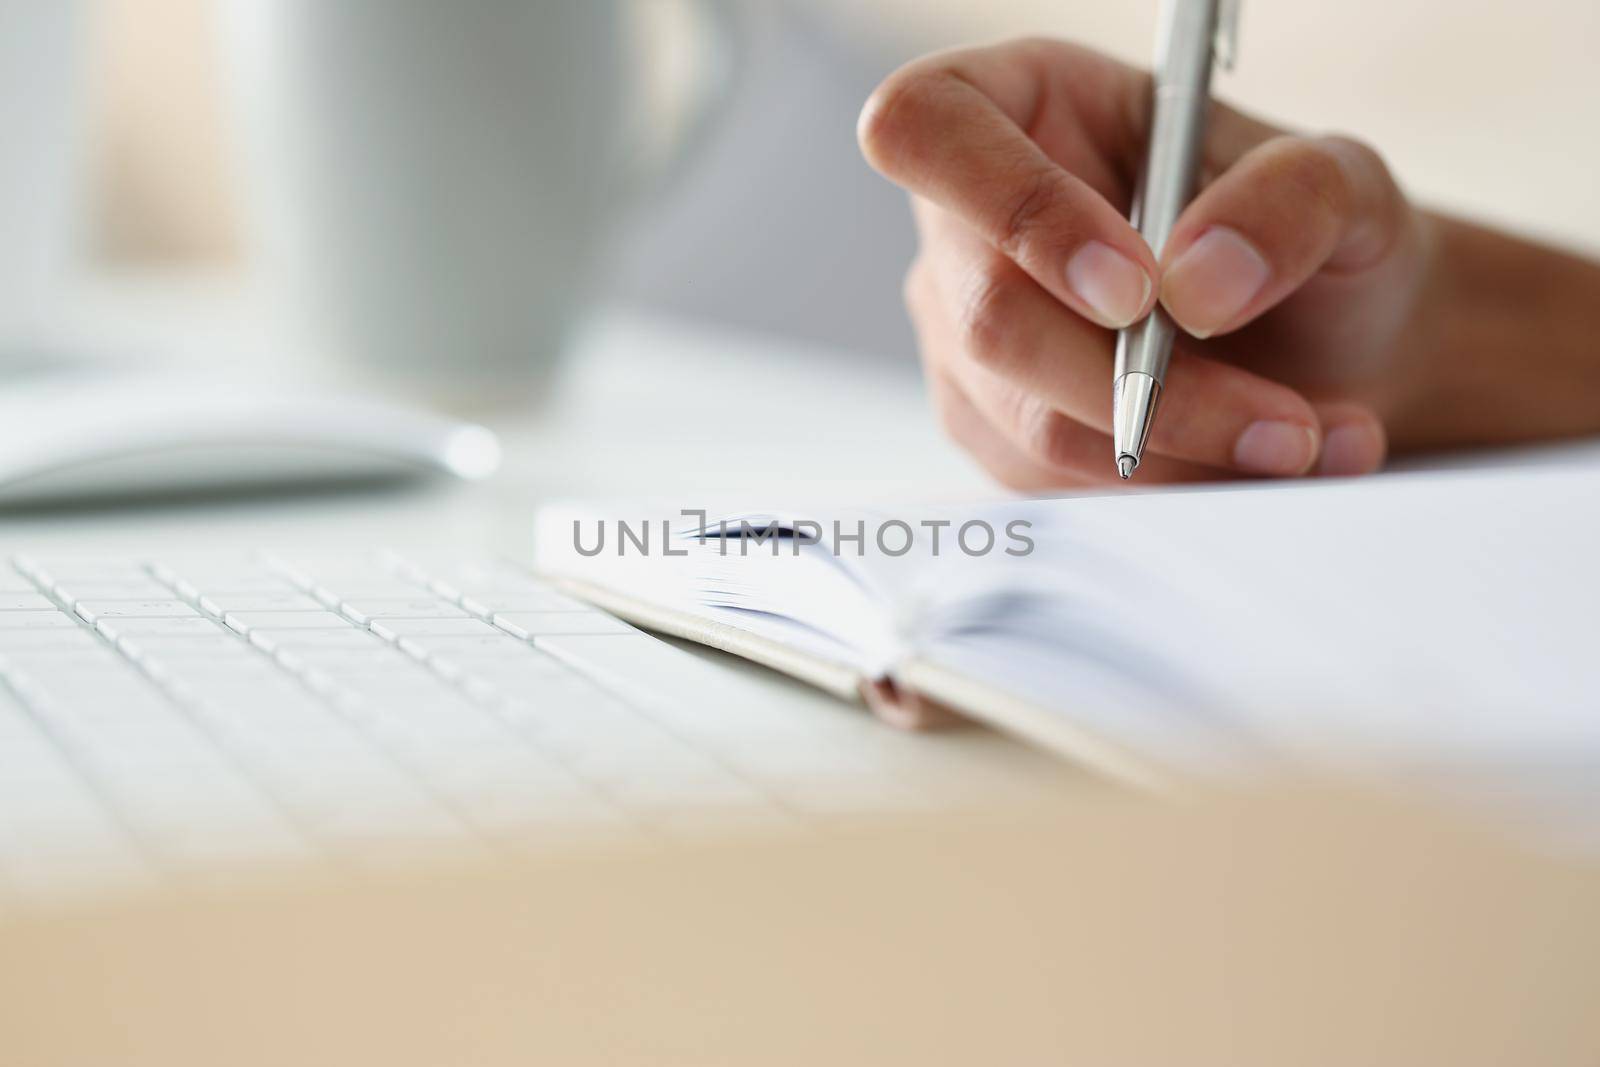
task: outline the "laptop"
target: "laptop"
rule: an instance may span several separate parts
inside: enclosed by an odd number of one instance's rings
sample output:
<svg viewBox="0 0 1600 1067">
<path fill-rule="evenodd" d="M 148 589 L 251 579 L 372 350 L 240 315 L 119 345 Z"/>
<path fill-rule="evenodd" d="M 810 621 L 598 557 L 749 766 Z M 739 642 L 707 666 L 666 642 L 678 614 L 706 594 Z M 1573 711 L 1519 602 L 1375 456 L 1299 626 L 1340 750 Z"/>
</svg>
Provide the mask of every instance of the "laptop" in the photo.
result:
<svg viewBox="0 0 1600 1067">
<path fill-rule="evenodd" d="M 1017 791 L 1016 758 L 987 760 L 969 744 L 950 746 L 895 735 L 856 710 L 748 682 L 560 593 L 514 562 L 498 560 L 428 566 L 393 551 L 350 552 L 316 560 L 242 551 L 144 556 L 17 554 L 0 564 L 0 900 L 37 905 L 98 893 L 220 876 L 274 864 L 387 865 L 424 851 L 519 852 L 561 844 L 728 831 L 802 830 L 834 818 L 870 812 L 923 812 Z M 1040 756 L 1031 782 L 1066 779 Z"/>
</svg>

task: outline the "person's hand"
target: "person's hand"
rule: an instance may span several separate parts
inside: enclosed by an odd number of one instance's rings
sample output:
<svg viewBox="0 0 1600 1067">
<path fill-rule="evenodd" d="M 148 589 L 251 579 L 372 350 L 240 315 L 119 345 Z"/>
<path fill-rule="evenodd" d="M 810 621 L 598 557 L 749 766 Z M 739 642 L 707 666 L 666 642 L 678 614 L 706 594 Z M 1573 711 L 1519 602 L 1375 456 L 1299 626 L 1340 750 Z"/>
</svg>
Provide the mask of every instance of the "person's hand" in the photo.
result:
<svg viewBox="0 0 1600 1067">
<path fill-rule="evenodd" d="M 1026 40 L 926 57 L 892 74 L 868 101 L 859 123 L 860 146 L 873 167 L 910 191 L 922 245 L 904 286 L 935 403 L 948 432 L 1000 480 L 1016 489 L 1037 490 L 1115 480 L 1110 430 L 1114 330 L 1148 315 L 1159 299 L 1181 329 L 1139 479 L 1177 480 L 1245 475 L 1360 474 L 1378 469 L 1386 452 L 1385 418 L 1414 399 L 1419 376 L 1409 357 L 1418 346 L 1412 328 L 1430 260 L 1430 221 L 1411 207 L 1374 151 L 1346 138 L 1291 136 L 1218 104 L 1210 116 L 1200 191 L 1178 222 L 1159 263 L 1126 217 L 1147 134 L 1150 76 L 1069 43 Z"/>
</svg>

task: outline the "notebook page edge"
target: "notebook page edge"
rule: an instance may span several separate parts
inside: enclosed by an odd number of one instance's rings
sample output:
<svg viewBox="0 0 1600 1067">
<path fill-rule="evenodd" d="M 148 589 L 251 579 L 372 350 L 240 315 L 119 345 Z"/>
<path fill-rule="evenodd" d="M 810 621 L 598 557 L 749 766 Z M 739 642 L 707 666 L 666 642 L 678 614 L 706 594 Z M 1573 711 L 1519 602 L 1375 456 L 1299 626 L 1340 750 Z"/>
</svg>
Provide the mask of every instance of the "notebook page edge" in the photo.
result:
<svg viewBox="0 0 1600 1067">
<path fill-rule="evenodd" d="M 1170 793 L 1179 786 L 1176 774 L 1074 723 L 1069 717 L 929 661 L 913 657 L 896 668 L 896 683 L 970 718 L 1077 763 L 1120 784 L 1147 792 Z"/>
<path fill-rule="evenodd" d="M 558 588 L 641 627 L 736 655 L 804 682 L 841 699 L 862 704 L 861 686 L 870 679 L 854 666 L 793 648 L 780 642 L 688 611 L 665 607 L 599 584 L 548 572 L 542 576 Z"/>
</svg>

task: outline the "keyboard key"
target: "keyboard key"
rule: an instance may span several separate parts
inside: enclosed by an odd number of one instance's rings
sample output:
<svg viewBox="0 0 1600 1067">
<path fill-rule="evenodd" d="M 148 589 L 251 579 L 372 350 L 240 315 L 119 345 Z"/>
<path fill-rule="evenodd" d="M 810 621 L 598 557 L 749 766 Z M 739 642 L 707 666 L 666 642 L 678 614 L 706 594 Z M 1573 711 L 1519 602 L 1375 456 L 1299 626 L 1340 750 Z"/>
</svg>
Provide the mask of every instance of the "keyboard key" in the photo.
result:
<svg viewBox="0 0 1600 1067">
<path fill-rule="evenodd" d="M 339 611 L 359 625 L 365 625 L 375 619 L 466 618 L 468 614 L 458 606 L 437 598 L 360 598 L 341 602 Z"/>
<path fill-rule="evenodd" d="M 212 620 L 196 616 L 191 617 L 121 618 L 104 617 L 95 622 L 95 629 L 114 641 L 155 636 L 212 636 L 225 632 Z"/>
<path fill-rule="evenodd" d="M 323 655 L 321 651 L 313 652 L 307 662 L 312 664 L 311 669 L 328 674 L 348 684 L 363 684 L 381 687 L 397 688 L 408 683 L 442 684 L 434 672 L 417 660 L 371 634 L 364 634 L 369 645 L 359 651 L 343 650 L 336 655 Z"/>
<path fill-rule="evenodd" d="M 406 637 L 500 637 L 495 628 L 480 620 L 469 618 L 420 619 L 402 618 L 387 618 L 374 621 L 371 625 L 372 632 L 385 640 L 396 641 Z"/>
<path fill-rule="evenodd" d="M 456 658 L 454 653 L 446 652 L 440 655 L 459 667 L 465 680 L 473 680 L 492 687 L 503 697 L 554 695 L 566 684 L 583 685 L 583 680 L 574 674 L 570 668 L 524 643 L 519 643 L 515 657 L 473 658 Z"/>
<path fill-rule="evenodd" d="M 455 634 L 426 634 L 399 638 L 398 645 L 411 655 L 444 663 L 456 664 L 475 659 L 500 659 L 526 656 L 529 646 L 506 633 L 491 627 L 488 632 L 466 632 Z"/>
<path fill-rule="evenodd" d="M 35 611 L 56 610 L 56 605 L 46 597 L 36 592 L 0 591 L 0 611 L 31 610 Z"/>
<path fill-rule="evenodd" d="M 72 625 L 67 626 L 49 626 L 37 629 L 0 629 L 0 656 L 15 652 L 47 650 L 70 650 L 103 649 L 107 647 L 106 642 L 91 630 L 74 622 L 65 614 L 56 613 Z"/>
<path fill-rule="evenodd" d="M 447 682 L 425 671 L 422 676 L 402 676 L 393 681 L 369 677 L 361 679 L 343 678 L 337 680 L 340 702 L 356 709 L 370 709 L 395 718 L 419 719 L 434 717 L 440 712 L 450 715 L 477 717 L 482 714 L 463 693 Z"/>
<path fill-rule="evenodd" d="M 774 705 L 770 693 L 754 701 L 749 687 L 693 657 L 639 632 L 633 635 L 562 635 L 536 638 L 536 645 L 576 670 L 620 692 L 630 704 L 681 731 L 698 735 L 725 734 L 734 729 L 756 733 L 792 722 L 792 716 Z M 739 707 L 742 713 L 734 720 L 704 711 L 720 707 Z"/>
<path fill-rule="evenodd" d="M 495 614 L 492 619 L 493 624 L 520 639 L 557 635 L 601 635 L 638 633 L 633 627 L 612 616 L 596 611 L 571 612 L 567 611 L 550 612 L 516 612 Z"/>
<path fill-rule="evenodd" d="M 168 705 L 158 687 L 125 661 L 96 660 L 70 669 L 12 675 L 12 683 L 29 703 L 45 702 L 66 707 L 73 714 L 122 718 L 135 715 L 149 706 L 164 708 Z"/>
<path fill-rule="evenodd" d="M 57 557 L 42 559 L 20 555 L 13 558 L 14 566 L 37 583 L 48 586 L 60 582 L 70 582 L 75 580 L 117 582 L 148 580 L 149 574 L 138 561 L 92 557 L 77 558 Z"/>
<path fill-rule="evenodd" d="M 74 604 L 74 613 L 92 624 L 103 618 L 175 618 L 198 617 L 196 610 L 182 601 L 174 599 L 153 600 L 112 600 L 80 601 Z"/>
<path fill-rule="evenodd" d="M 219 618 L 228 612 L 322 611 L 324 606 L 306 594 L 298 592 L 219 592 L 202 594 L 196 600 L 197 606 L 206 613 Z"/>
<path fill-rule="evenodd" d="M 158 600 L 170 597 L 173 593 L 168 587 L 157 582 L 148 576 L 117 581 L 82 579 L 56 583 L 51 591 L 70 606 L 85 600 Z"/>
<path fill-rule="evenodd" d="M 467 647 L 496 649 L 511 641 L 509 636 L 476 619 L 463 618 L 459 619 L 391 619 L 375 620 L 371 625 L 371 632 L 384 639 L 395 642 L 399 648 L 409 655 L 424 659 L 443 654 L 447 660 L 449 652 Z"/>
<path fill-rule="evenodd" d="M 189 673 L 175 679 L 172 691 L 187 702 L 220 705 L 235 709 L 258 709 L 268 712 L 281 708 L 309 703 L 314 699 L 302 684 L 291 676 L 266 670 L 259 672 L 224 672 L 213 675 Z"/>
<path fill-rule="evenodd" d="M 107 643 L 96 639 L 91 645 L 75 644 L 69 647 L 53 647 L 10 649 L 0 649 L 0 674 L 11 676 L 27 674 L 55 674 L 86 669 L 107 669 L 126 663 Z"/>
<path fill-rule="evenodd" d="M 154 683 L 170 693 L 186 679 L 205 676 L 211 673 L 226 672 L 235 676 L 256 669 L 254 662 L 246 656 L 242 657 L 231 653 L 223 656 L 204 658 L 198 657 L 165 659 L 148 657 L 137 660 L 141 670 Z M 255 650 L 245 649 L 248 654 L 260 655 Z"/>
<path fill-rule="evenodd" d="M 197 686 L 216 680 L 237 680 L 241 685 L 270 679 L 278 684 L 296 684 L 296 679 L 284 671 L 268 657 L 243 642 L 235 642 L 237 649 L 221 655 L 194 659 L 152 660 L 145 666 L 159 684 L 166 684 L 168 678 Z"/>
<path fill-rule="evenodd" d="M 506 654 L 498 649 L 491 653 L 479 648 L 469 649 L 466 654 L 450 648 L 437 651 L 427 658 L 429 666 L 450 677 L 475 700 L 493 700 L 527 690 L 537 691 L 547 683 L 569 673 L 558 663 L 550 664 L 528 663 L 542 657 L 530 646 L 519 642 Z"/>
<path fill-rule="evenodd" d="M 342 556 L 336 559 L 314 560 L 273 558 L 270 562 L 273 568 L 302 588 L 327 587 L 338 589 L 363 585 L 379 588 L 407 588 L 414 593 L 418 590 L 416 583 L 409 580 L 375 554 L 367 557 Z"/>
<path fill-rule="evenodd" d="M 546 591 L 552 588 L 549 583 L 520 568 L 499 563 L 485 565 L 471 564 L 457 568 L 449 575 L 469 593 L 483 592 L 495 594 L 517 594 L 535 591 Z"/>
<path fill-rule="evenodd" d="M 168 556 L 147 562 L 146 570 L 159 580 L 168 583 L 191 581 L 210 587 L 207 591 L 232 591 L 248 586 L 252 588 L 271 584 L 281 589 L 287 584 L 285 579 L 256 554 L 244 552 L 223 552 L 176 556 Z"/>
<path fill-rule="evenodd" d="M 283 648 L 275 652 L 276 660 L 294 674 L 314 673 L 327 675 L 337 679 L 348 673 L 394 671 L 414 665 L 414 661 L 399 650 L 370 635 L 364 635 L 368 647 L 352 648 L 341 645 L 330 648 L 300 647 L 295 649 Z"/>
<path fill-rule="evenodd" d="M 382 640 L 367 630 L 357 628 L 341 619 L 341 627 L 285 629 L 253 629 L 249 635 L 249 642 L 264 650 L 276 654 L 284 652 L 306 655 L 322 651 L 361 650 L 386 647 Z"/>
<path fill-rule="evenodd" d="M 154 633 L 124 637 L 119 645 L 122 651 L 136 661 L 196 661 L 200 663 L 225 658 L 242 658 L 257 657 L 261 654 L 236 635 L 213 626 L 209 632 L 176 634 Z"/>
<path fill-rule="evenodd" d="M 320 762 L 349 763 L 352 759 L 369 760 L 374 755 L 351 725 L 317 701 L 310 699 L 278 706 L 265 715 L 260 708 L 225 700 L 199 701 L 188 706 L 187 714 L 222 748 L 240 757 L 245 765 L 285 767 L 296 774 L 313 773 L 313 764 Z"/>
<path fill-rule="evenodd" d="M 380 744 L 384 749 L 410 765 L 420 775 L 431 780 L 435 770 L 473 751 L 504 751 L 511 748 L 525 748 L 500 725 L 468 715 L 396 716 L 376 712 L 362 724 L 363 732 Z"/>
<path fill-rule="evenodd" d="M 240 633 L 249 633 L 257 629 L 279 632 L 291 630 L 348 630 L 352 625 L 348 620 L 330 611 L 309 611 L 227 612 L 222 619 L 228 627 Z"/>
<path fill-rule="evenodd" d="M 104 787 L 124 793 L 137 791 L 201 769 L 210 769 L 221 773 L 220 757 L 212 744 L 196 735 L 190 727 L 178 720 L 160 725 L 145 723 L 134 729 L 85 731 L 73 735 L 69 742 L 79 759 L 87 765 Z"/>
<path fill-rule="evenodd" d="M 14 565 L 0 564 L 0 589 L 9 592 L 34 592 L 38 589 L 33 580 L 16 569 Z"/>
<path fill-rule="evenodd" d="M 202 596 L 233 596 L 291 594 L 299 591 L 281 576 L 267 572 L 236 574 L 230 577 L 219 577 L 212 579 L 203 576 L 193 577 L 174 575 L 170 580 L 172 589 L 187 600 L 197 600 Z"/>
<path fill-rule="evenodd" d="M 461 598 L 461 606 L 473 614 L 486 617 L 500 612 L 594 611 L 591 606 L 551 590 L 534 588 L 521 592 L 510 592 L 500 591 L 463 594 Z"/>
<path fill-rule="evenodd" d="M 80 628 L 79 623 L 73 618 L 58 610 L 17 610 L 13 611 L 0 612 L 0 630 L 16 630 L 34 632 L 49 629 L 67 630 Z"/>
</svg>

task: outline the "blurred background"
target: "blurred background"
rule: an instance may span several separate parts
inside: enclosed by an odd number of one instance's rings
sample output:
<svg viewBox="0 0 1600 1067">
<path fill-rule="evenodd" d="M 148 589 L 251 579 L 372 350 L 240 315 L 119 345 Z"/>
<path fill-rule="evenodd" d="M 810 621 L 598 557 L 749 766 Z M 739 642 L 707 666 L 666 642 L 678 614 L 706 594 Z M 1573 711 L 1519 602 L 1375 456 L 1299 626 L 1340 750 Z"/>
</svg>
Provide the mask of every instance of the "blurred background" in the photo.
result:
<svg viewBox="0 0 1600 1067">
<path fill-rule="evenodd" d="M 0 114 L 5 120 L 0 335 L 14 349 L 102 332 L 148 348 L 198 347 L 207 308 L 271 273 L 300 273 L 300 288 L 379 318 L 437 287 L 440 319 L 469 319 L 482 337 L 411 319 L 359 339 L 376 348 L 420 338 L 457 358 L 476 343 L 501 346 L 500 369 L 526 349 L 554 349 L 580 308 L 615 303 L 797 337 L 912 367 L 912 344 L 898 292 L 914 243 L 903 199 L 863 165 L 854 142 L 854 118 L 873 85 L 897 64 L 927 50 L 1024 33 L 1070 37 L 1141 64 L 1152 42 L 1155 0 L 753 0 L 702 5 L 691 0 L 482 0 L 448 5 L 348 0 L 0 0 Z M 1245 0 L 1239 68 L 1217 86 L 1226 99 L 1295 128 L 1344 130 L 1374 142 L 1417 198 L 1591 253 L 1600 250 L 1600 5 L 1591 0 L 1526 0 L 1514 5 L 1425 0 Z M 527 146 L 512 138 L 498 168 L 428 170 L 432 156 L 498 153 L 495 122 L 525 130 Z M 406 88 L 418 77 L 441 84 L 468 70 L 501 107 Z M 503 230 L 536 251 L 488 239 L 494 212 L 516 214 L 518 197 L 555 204 Z M 570 163 L 561 177 L 516 178 L 544 148 Z M 487 287 L 517 314 L 550 322 L 523 335 L 482 295 Z M 438 52 L 437 41 L 465 25 L 459 55 Z M 293 285 L 251 306 L 289 307 Z M 411 277 L 394 264 L 438 257 Z M 411 189 L 391 175 L 423 171 Z M 523 67 L 557 74 L 501 76 Z M 465 113 L 490 130 L 478 140 Z M 447 293 L 451 277 L 472 293 Z"/>
</svg>

